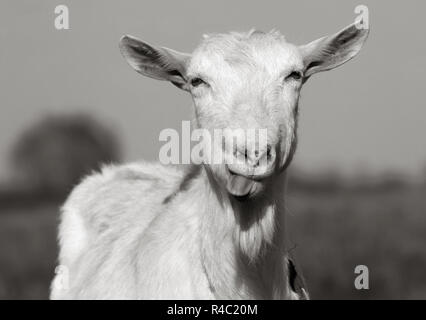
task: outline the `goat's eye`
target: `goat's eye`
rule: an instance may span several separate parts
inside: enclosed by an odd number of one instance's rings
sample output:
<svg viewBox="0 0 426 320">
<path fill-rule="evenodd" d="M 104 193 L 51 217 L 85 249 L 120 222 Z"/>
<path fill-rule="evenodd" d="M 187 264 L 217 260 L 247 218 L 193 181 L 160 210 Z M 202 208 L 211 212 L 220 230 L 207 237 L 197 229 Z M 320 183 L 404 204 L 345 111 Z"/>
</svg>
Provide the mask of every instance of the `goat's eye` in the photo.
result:
<svg viewBox="0 0 426 320">
<path fill-rule="evenodd" d="M 191 82 L 191 86 L 196 87 L 197 87 L 203 84 L 208 84 L 205 81 L 200 78 L 196 77 L 196 78 L 191 79 L 190 84 Z"/>
<path fill-rule="evenodd" d="M 298 81 L 302 79 L 302 73 L 298 71 L 294 71 L 290 73 L 285 79 L 286 80 L 294 80 Z"/>
</svg>

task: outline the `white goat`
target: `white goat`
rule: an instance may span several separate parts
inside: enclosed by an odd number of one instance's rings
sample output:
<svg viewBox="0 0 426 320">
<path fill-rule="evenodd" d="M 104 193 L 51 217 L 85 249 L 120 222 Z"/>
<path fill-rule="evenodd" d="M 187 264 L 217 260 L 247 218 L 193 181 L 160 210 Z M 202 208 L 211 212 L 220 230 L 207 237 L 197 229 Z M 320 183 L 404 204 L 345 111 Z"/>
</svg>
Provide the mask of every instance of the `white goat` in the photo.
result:
<svg viewBox="0 0 426 320">
<path fill-rule="evenodd" d="M 314 73 L 334 68 L 353 58 L 360 50 L 369 32 L 352 25 L 337 33 L 301 46 L 290 45 L 277 31 L 207 35 L 192 55 L 150 45 L 133 37 L 125 36 L 120 41 L 121 52 L 134 69 L 145 76 L 170 82 L 191 94 L 194 103 L 196 127 L 212 131 L 216 129 L 267 129 L 268 146 L 259 146 L 253 141 L 237 145 L 229 156 L 246 160 L 237 164 L 191 165 L 183 168 L 147 163 L 105 167 L 102 172 L 88 177 L 76 187 L 63 207 L 59 235 L 60 249 L 59 262 L 67 271 L 68 286 L 58 286 L 59 274 L 52 284 L 51 299 L 294 299 L 307 298 L 289 256 L 284 235 L 284 196 L 286 169 L 295 150 L 299 94 L 303 83 Z M 266 160 L 261 174 L 256 170 L 261 159 Z"/>
</svg>

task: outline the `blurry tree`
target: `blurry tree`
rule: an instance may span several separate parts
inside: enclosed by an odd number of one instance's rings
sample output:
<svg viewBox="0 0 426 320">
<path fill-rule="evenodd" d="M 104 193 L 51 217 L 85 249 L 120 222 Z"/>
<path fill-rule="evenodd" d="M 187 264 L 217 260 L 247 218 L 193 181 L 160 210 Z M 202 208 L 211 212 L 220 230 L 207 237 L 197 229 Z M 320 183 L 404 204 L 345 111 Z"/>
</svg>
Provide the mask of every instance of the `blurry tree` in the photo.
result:
<svg viewBox="0 0 426 320">
<path fill-rule="evenodd" d="M 12 151 L 12 166 L 21 185 L 36 192 L 51 195 L 65 195 L 79 180 L 84 175 L 99 168 L 102 163 L 108 163 L 118 161 L 120 157 L 118 141 L 114 133 L 87 115 L 79 114 L 75 115 L 50 116 L 37 123 L 23 133 Z"/>
</svg>

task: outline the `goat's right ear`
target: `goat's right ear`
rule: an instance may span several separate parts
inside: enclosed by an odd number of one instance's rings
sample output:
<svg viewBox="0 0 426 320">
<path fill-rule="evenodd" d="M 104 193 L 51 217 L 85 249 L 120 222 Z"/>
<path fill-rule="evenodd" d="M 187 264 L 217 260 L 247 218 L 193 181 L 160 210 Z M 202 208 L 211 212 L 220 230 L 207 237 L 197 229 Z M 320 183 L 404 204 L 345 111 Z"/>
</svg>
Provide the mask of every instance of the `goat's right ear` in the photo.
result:
<svg viewBox="0 0 426 320">
<path fill-rule="evenodd" d="M 122 54 L 131 67 L 141 74 L 154 79 L 170 81 L 171 83 L 184 90 L 189 91 L 189 87 L 186 72 L 187 64 L 190 58 L 190 54 L 181 53 L 174 50 L 162 47 L 155 47 L 144 42 L 132 36 L 126 35 L 121 38 L 119 44 L 120 50 Z"/>
</svg>

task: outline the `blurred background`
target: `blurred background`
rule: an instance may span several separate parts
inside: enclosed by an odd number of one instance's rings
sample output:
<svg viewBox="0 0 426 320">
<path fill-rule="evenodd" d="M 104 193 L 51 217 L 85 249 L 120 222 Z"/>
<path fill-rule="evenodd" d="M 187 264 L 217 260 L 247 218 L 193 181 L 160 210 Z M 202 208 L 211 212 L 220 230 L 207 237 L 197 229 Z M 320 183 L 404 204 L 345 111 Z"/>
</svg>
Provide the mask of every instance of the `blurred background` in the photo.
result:
<svg viewBox="0 0 426 320">
<path fill-rule="evenodd" d="M 0 299 L 46 299 L 57 260 L 56 231 L 59 219 L 59 208 L 72 188 L 85 175 L 99 168 L 100 164 L 145 159 L 157 160 L 160 146 L 158 135 L 163 128 L 174 128 L 180 131 L 181 121 L 192 119 L 190 96 L 170 85 L 141 77 L 130 69 L 118 51 L 118 40 L 124 34 L 131 34 L 154 43 L 190 53 L 204 33 L 248 30 L 254 27 L 262 30 L 279 29 L 291 43 L 302 44 L 339 30 L 355 20 L 355 6 L 363 4 L 369 8 L 372 31 L 365 47 L 357 58 L 342 67 L 311 78 L 302 91 L 298 150 L 292 164 L 288 196 L 288 230 L 291 250 L 304 274 L 313 299 L 426 299 L 426 110 L 421 93 L 424 89 L 426 44 L 424 40 L 426 3 L 421 1 L 315 1 L 166 1 L 58 1 L 2 0 L 0 8 Z M 354 286 L 356 265 L 366 265 L 370 272 L 370 290 L 356 290 Z M 55 30 L 55 7 L 61 4 L 69 6 L 70 30 Z"/>
</svg>

